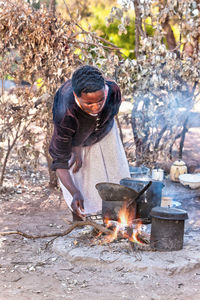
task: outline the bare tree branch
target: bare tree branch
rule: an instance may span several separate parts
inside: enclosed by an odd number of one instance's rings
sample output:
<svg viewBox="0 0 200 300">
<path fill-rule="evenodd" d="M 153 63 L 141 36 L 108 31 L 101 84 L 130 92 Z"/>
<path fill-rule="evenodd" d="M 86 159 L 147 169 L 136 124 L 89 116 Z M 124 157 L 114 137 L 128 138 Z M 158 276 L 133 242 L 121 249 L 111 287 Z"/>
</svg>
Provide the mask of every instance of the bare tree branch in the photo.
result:
<svg viewBox="0 0 200 300">
<path fill-rule="evenodd" d="M 66 231 L 62 232 L 54 233 L 50 234 L 38 235 L 31 235 L 20 231 L 16 231 L 0 232 L 0 236 L 4 236 L 11 235 L 15 234 L 20 235 L 26 238 L 33 239 L 45 238 L 54 237 L 61 237 L 67 235 L 76 228 L 79 227 L 87 226 L 91 226 L 97 230 L 106 234 L 112 234 L 113 232 L 112 230 L 108 229 L 101 225 L 96 223 L 89 220 L 85 220 L 87 221 L 79 221 L 72 224 Z"/>
</svg>

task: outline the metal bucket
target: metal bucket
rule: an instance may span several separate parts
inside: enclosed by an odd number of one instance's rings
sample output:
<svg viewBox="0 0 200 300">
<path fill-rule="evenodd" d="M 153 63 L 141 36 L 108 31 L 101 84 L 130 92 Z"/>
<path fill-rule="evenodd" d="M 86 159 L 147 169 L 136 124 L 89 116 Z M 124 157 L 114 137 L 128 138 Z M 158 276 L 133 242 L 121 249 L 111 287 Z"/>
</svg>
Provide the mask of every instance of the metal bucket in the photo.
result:
<svg viewBox="0 0 200 300">
<path fill-rule="evenodd" d="M 150 172 L 150 169 L 144 166 L 138 167 L 133 166 L 129 166 L 129 168 L 130 174 L 132 178 L 143 178 L 149 176 Z"/>
<path fill-rule="evenodd" d="M 137 208 L 136 217 L 139 218 L 146 219 L 151 218 L 150 213 L 153 207 L 160 206 L 161 204 L 162 194 L 162 190 L 164 186 L 163 182 L 157 181 L 152 181 L 152 184 L 146 192 L 138 199 L 137 204 Z M 131 188 L 138 192 L 148 183 L 148 179 L 146 180 L 130 178 L 125 178 L 120 181 L 121 186 L 122 185 Z"/>
</svg>

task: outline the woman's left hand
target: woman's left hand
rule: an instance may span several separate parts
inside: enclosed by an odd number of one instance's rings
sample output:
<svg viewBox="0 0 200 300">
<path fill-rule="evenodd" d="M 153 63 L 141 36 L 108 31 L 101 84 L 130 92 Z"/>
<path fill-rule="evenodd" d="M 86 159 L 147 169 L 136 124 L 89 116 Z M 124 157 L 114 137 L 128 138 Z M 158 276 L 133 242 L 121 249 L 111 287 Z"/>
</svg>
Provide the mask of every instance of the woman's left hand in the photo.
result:
<svg viewBox="0 0 200 300">
<path fill-rule="evenodd" d="M 79 170 L 82 166 L 81 150 L 81 147 L 73 147 L 72 150 L 72 157 L 69 163 L 69 168 L 71 168 L 74 164 L 73 173 L 75 173 L 79 171 Z"/>
</svg>

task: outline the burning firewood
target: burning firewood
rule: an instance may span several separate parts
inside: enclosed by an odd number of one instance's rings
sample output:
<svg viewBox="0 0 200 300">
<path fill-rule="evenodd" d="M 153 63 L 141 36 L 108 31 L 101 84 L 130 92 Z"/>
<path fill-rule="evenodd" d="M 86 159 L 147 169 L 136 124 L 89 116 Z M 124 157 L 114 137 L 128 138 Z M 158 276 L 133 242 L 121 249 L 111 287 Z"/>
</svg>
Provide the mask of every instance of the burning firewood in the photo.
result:
<svg viewBox="0 0 200 300">
<path fill-rule="evenodd" d="M 150 238 L 149 235 L 141 231 L 141 220 L 133 220 L 132 224 L 127 224 L 126 218 L 121 215 L 121 219 L 119 219 L 119 222 L 110 220 L 107 222 L 106 226 L 99 224 L 94 221 L 87 219 L 83 221 L 79 221 L 72 223 L 70 221 L 67 223 L 71 223 L 71 226 L 66 230 L 62 232 L 50 233 L 45 234 L 41 235 L 34 235 L 23 232 L 16 230 L 17 231 L 0 232 L 0 236 L 4 236 L 8 235 L 17 234 L 29 239 L 50 238 L 54 238 L 53 240 L 58 237 L 62 237 L 68 234 L 76 228 L 84 227 L 85 226 L 90 226 L 94 228 L 98 233 L 95 238 L 95 244 L 105 244 L 124 239 L 128 240 L 132 244 L 137 244 L 143 247 L 148 246 Z M 132 249 L 136 246 L 132 247 Z"/>
</svg>

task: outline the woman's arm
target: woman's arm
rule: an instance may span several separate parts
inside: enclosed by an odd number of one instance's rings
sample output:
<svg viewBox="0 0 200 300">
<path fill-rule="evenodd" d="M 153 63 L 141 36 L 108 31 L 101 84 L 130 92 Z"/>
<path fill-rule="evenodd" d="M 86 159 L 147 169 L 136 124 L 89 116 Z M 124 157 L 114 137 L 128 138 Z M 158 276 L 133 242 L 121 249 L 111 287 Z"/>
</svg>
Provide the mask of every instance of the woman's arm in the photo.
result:
<svg viewBox="0 0 200 300">
<path fill-rule="evenodd" d="M 80 191 L 76 188 L 69 172 L 67 169 L 57 169 L 56 172 L 56 174 L 61 181 L 64 186 L 65 186 L 70 193 L 72 195 L 73 199 L 71 206 L 73 212 L 82 218 L 83 218 L 84 206 L 84 200 L 82 195 Z"/>
</svg>

